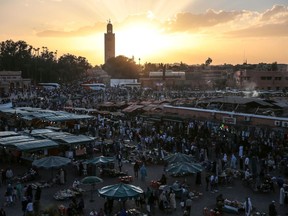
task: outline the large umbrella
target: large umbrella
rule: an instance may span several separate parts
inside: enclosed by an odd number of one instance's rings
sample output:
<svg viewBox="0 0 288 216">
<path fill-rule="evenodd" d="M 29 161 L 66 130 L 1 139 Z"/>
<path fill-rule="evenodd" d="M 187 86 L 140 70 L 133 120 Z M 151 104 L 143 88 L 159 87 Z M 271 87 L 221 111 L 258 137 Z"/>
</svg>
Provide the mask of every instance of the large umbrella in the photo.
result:
<svg viewBox="0 0 288 216">
<path fill-rule="evenodd" d="M 164 158 L 165 161 L 169 164 L 171 164 L 179 162 L 194 162 L 194 157 L 186 154 L 180 153 L 174 153 L 176 154 L 169 155 Z"/>
<path fill-rule="evenodd" d="M 166 172 L 167 172 L 175 176 L 181 176 L 190 174 L 194 174 L 202 171 L 203 169 L 201 165 L 197 163 L 181 162 L 177 163 L 171 164 L 166 168 Z"/>
<path fill-rule="evenodd" d="M 105 186 L 100 189 L 98 189 L 98 194 L 103 197 L 106 198 L 121 201 L 126 201 L 124 200 L 135 198 L 139 196 L 144 192 L 140 187 L 129 184 L 128 184 L 121 183 L 117 184 Z"/>
<path fill-rule="evenodd" d="M 98 165 L 112 163 L 114 162 L 114 157 L 110 157 L 100 156 L 99 157 L 95 157 L 91 159 L 84 161 L 84 163 Z"/>
<path fill-rule="evenodd" d="M 31 165 L 40 168 L 51 169 L 51 177 L 53 177 L 53 170 L 54 168 L 58 168 L 66 165 L 70 163 L 71 161 L 71 159 L 63 157 L 57 156 L 50 156 L 35 160 L 34 160 Z"/>
<path fill-rule="evenodd" d="M 83 184 L 90 185 L 92 186 L 91 191 L 91 197 L 90 201 L 92 202 L 94 201 L 93 198 L 93 193 L 95 189 L 95 184 L 103 182 L 103 179 L 100 178 L 96 176 L 87 176 L 85 177 L 81 180 L 82 185 Z"/>
<path fill-rule="evenodd" d="M 57 156 L 49 156 L 39 159 L 35 160 L 32 162 L 32 166 L 36 166 L 35 167 L 48 169 L 53 168 L 58 168 L 66 165 L 70 163 L 71 161 L 71 159 L 63 157 Z"/>
</svg>

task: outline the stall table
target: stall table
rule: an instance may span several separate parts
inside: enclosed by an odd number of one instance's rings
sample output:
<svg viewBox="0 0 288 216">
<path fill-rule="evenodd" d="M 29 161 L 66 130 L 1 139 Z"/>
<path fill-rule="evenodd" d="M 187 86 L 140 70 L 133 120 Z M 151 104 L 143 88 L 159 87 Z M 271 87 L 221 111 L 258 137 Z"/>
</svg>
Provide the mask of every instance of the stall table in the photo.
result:
<svg viewBox="0 0 288 216">
<path fill-rule="evenodd" d="M 119 182 L 126 183 L 131 183 L 133 181 L 133 177 L 131 176 L 122 176 L 118 178 Z"/>
<path fill-rule="evenodd" d="M 81 196 L 84 191 L 83 189 L 79 188 L 70 188 L 72 189 L 67 189 L 61 190 L 55 193 L 54 195 L 54 199 L 59 200 L 63 200 L 70 199 L 74 197 Z"/>
</svg>

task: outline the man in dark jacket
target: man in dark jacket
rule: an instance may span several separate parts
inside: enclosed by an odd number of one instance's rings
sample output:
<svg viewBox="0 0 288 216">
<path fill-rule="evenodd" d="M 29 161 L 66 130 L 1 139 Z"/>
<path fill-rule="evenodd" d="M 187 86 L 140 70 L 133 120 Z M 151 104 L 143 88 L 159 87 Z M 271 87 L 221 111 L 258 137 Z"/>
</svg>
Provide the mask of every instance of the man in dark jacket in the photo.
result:
<svg viewBox="0 0 288 216">
<path fill-rule="evenodd" d="M 269 206 L 269 216 L 277 216 L 277 212 L 275 204 L 275 203 L 274 199 Z"/>
</svg>

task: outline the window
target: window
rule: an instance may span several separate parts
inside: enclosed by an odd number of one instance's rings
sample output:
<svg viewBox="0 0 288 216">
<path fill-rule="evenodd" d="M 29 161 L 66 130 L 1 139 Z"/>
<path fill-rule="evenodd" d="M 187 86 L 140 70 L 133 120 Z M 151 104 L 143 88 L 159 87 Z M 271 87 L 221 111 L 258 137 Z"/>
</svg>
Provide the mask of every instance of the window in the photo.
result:
<svg viewBox="0 0 288 216">
<path fill-rule="evenodd" d="M 272 77 L 270 76 L 266 76 L 268 77 L 261 77 L 261 80 L 272 80 Z"/>
<path fill-rule="evenodd" d="M 279 80 L 280 81 L 282 77 L 275 77 L 274 80 Z"/>
</svg>

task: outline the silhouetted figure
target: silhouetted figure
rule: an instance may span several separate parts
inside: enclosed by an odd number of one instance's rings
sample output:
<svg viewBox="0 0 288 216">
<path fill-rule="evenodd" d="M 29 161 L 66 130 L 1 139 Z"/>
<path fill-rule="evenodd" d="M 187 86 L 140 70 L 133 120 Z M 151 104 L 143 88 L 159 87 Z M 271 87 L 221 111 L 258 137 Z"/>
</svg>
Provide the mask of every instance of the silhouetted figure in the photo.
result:
<svg viewBox="0 0 288 216">
<path fill-rule="evenodd" d="M 275 200 L 274 202 L 273 200 L 269 206 L 269 216 L 277 216 L 277 212 L 275 204 Z"/>
<path fill-rule="evenodd" d="M 33 189 L 31 185 L 28 185 L 26 191 L 25 195 L 28 200 L 33 200 Z"/>
<path fill-rule="evenodd" d="M 42 189 L 38 186 L 37 186 L 35 194 L 35 201 L 40 201 L 41 197 Z"/>
<path fill-rule="evenodd" d="M 26 209 L 28 202 L 27 198 L 24 196 L 22 199 L 21 204 L 23 213 L 25 216 Z"/>
<path fill-rule="evenodd" d="M 0 210 L 0 216 L 6 216 L 6 213 L 4 209 L 2 207 Z"/>
<path fill-rule="evenodd" d="M 134 174 L 135 178 L 138 178 L 138 174 L 140 167 L 138 162 L 136 161 L 133 168 L 134 170 Z"/>
<path fill-rule="evenodd" d="M 196 185 L 201 185 L 202 184 L 201 177 L 201 172 L 197 172 L 196 177 Z"/>
<path fill-rule="evenodd" d="M 162 174 L 162 176 L 160 180 L 157 182 L 161 185 L 166 185 L 167 183 L 167 178 L 165 174 Z"/>
<path fill-rule="evenodd" d="M 77 208 L 79 213 L 83 213 L 83 210 L 85 206 L 83 198 L 81 197 L 78 203 Z"/>
<path fill-rule="evenodd" d="M 79 164 L 79 166 L 78 175 L 81 176 L 82 176 L 84 167 L 81 161 Z"/>
</svg>

